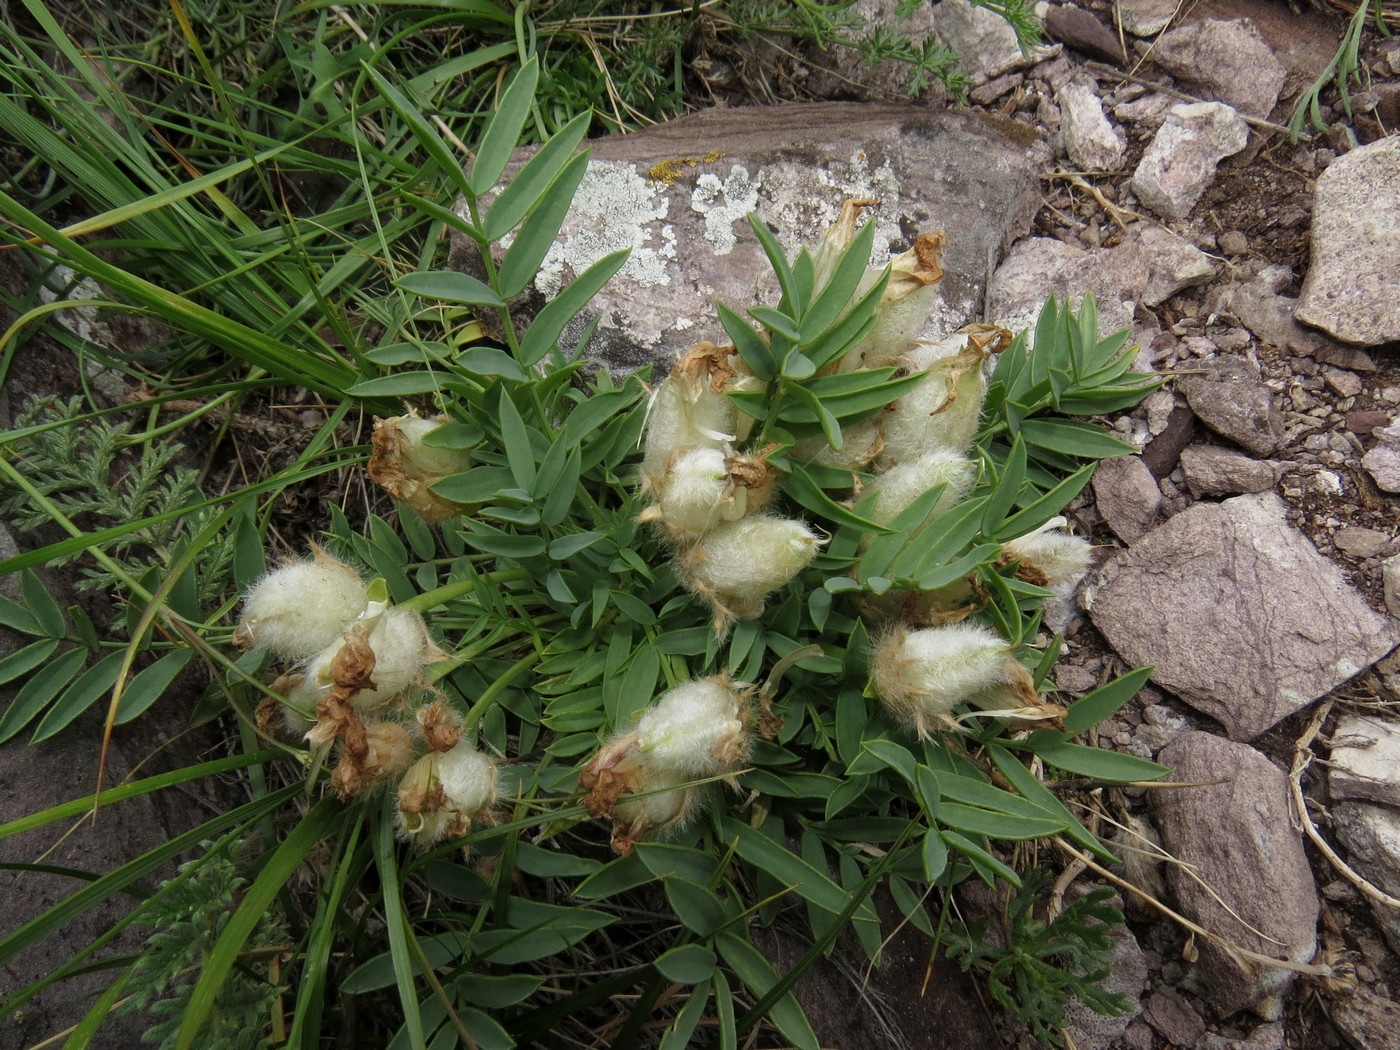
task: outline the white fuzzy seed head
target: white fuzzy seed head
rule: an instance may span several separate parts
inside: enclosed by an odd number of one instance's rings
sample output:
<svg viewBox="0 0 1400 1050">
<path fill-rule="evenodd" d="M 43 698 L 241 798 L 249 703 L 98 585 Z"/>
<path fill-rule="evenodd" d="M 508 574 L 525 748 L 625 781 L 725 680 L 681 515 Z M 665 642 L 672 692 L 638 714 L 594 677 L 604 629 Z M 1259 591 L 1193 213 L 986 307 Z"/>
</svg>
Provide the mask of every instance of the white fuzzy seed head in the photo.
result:
<svg viewBox="0 0 1400 1050">
<path fill-rule="evenodd" d="M 468 450 L 433 446 L 424 440 L 449 422 L 447 418 L 425 419 L 411 413 L 403 416 L 376 420 L 372 439 L 373 451 L 367 470 L 370 478 L 397 499 L 420 513 L 427 521 L 436 522 L 461 512 L 464 507 L 441 498 L 429 486 L 446 477 L 467 471 L 472 464 Z"/>
<path fill-rule="evenodd" d="M 288 660 L 306 660 L 337 640 L 366 608 L 368 603 L 366 584 L 355 570 L 317 549 L 313 560 L 294 563 L 272 571 L 250 590 L 245 600 L 242 620 L 235 635 L 235 643 L 246 648 L 265 648 Z"/>
<path fill-rule="evenodd" d="M 883 449 L 878 463 L 883 469 L 939 449 L 965 454 L 975 439 L 987 386 L 980 364 L 985 355 L 979 350 L 970 349 L 951 357 L 939 358 L 932 363 L 917 386 L 889 407 L 882 419 Z"/>
<path fill-rule="evenodd" d="M 708 386 L 689 377 L 673 375 L 662 382 L 653 395 L 649 409 L 641 475 L 653 486 L 660 481 L 672 456 L 697 448 L 721 449 L 735 437 L 736 419 L 734 407 L 725 394 L 712 391 Z"/>
<path fill-rule="evenodd" d="M 695 591 L 712 603 L 723 620 L 755 617 L 761 614 L 767 596 L 790 581 L 810 564 L 824 540 L 801 521 L 762 516 L 755 516 L 719 525 L 678 558 L 681 574 Z"/>
<path fill-rule="evenodd" d="M 429 636 L 421 615 L 411 610 L 376 606 L 350 629 L 362 638 L 373 653 L 374 665 L 369 675 L 375 687 L 358 689 L 351 703 L 361 715 L 372 716 L 381 713 L 395 697 L 422 681 L 425 667 L 441 655 Z M 334 664 L 347 642 L 343 636 L 314 656 L 303 668 L 301 678 L 287 694 L 288 703 L 308 717 L 314 717 L 317 701 L 326 696 L 334 685 Z"/>
<path fill-rule="evenodd" d="M 962 624 L 907 632 L 897 629 L 876 642 L 872 662 L 872 677 L 880 699 L 894 716 L 926 736 L 934 726 L 948 723 L 951 709 L 988 689 L 1019 684 L 1025 672 L 1011 655 L 1011 647 L 990 629 Z"/>
<path fill-rule="evenodd" d="M 701 779 L 733 772 L 747 757 L 752 741 L 746 725 L 747 715 L 745 693 L 736 691 L 724 677 L 713 677 L 682 684 L 664 694 L 641 717 L 636 726 L 640 749 L 652 767 L 663 774 L 673 774 L 681 780 Z"/>
<path fill-rule="evenodd" d="M 862 492 L 862 496 L 873 491 L 879 494 L 874 507 L 868 511 L 868 519 L 882 525 L 887 525 L 922 495 L 939 484 L 946 485 L 944 492 L 930 512 L 929 518 L 936 518 L 946 513 L 964 498 L 975 482 L 977 469 L 973 462 L 959 452 L 939 449 L 900 463 L 873 479 Z"/>
<path fill-rule="evenodd" d="M 794 446 L 792 452 L 793 458 L 845 470 L 862 471 L 878 456 L 883 446 L 883 439 L 880 432 L 881 418 L 877 415 L 842 429 L 843 447 L 839 450 L 834 449 L 822 434 L 800 440 Z"/>
<path fill-rule="evenodd" d="M 471 745 L 461 742 L 448 752 L 431 751 L 411 766 L 400 782 L 397 821 L 400 836 L 418 848 L 425 849 L 447 838 L 460 838 L 469 832 L 474 822 L 488 816 L 497 794 L 498 771 L 494 762 Z"/>
<path fill-rule="evenodd" d="M 1005 561 L 1020 561 L 1016 575 L 1033 583 L 1054 588 L 1075 583 L 1086 573 L 1092 561 L 1092 547 L 1088 542 L 1057 527 L 1065 523 L 1063 518 L 1058 518 L 1033 532 L 1003 544 L 1002 550 Z"/>
</svg>

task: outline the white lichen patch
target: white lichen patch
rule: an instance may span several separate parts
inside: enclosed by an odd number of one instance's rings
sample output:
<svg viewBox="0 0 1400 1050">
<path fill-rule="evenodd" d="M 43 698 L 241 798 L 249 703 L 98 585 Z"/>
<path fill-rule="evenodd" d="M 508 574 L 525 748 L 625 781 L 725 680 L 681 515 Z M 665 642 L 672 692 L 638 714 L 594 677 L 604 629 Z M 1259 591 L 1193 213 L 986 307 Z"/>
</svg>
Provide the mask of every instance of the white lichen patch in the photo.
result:
<svg viewBox="0 0 1400 1050">
<path fill-rule="evenodd" d="M 733 251 L 738 239 L 735 225 L 758 208 L 758 184 L 745 166 L 736 164 L 722 181 L 715 173 L 703 173 L 697 177 L 696 186 L 691 195 L 691 209 L 704 216 L 705 227 L 704 236 L 716 255 L 726 255 Z"/>
<path fill-rule="evenodd" d="M 665 191 L 650 183 L 630 165 L 620 166 L 604 162 L 590 162 L 566 219 L 563 234 L 546 255 L 534 284 L 546 298 L 553 298 L 569 280 L 609 253 L 629 248 L 632 252 L 618 275 L 643 286 L 670 285 L 677 255 L 675 229 L 668 223 L 657 224 L 667 217 L 669 202 Z"/>
</svg>

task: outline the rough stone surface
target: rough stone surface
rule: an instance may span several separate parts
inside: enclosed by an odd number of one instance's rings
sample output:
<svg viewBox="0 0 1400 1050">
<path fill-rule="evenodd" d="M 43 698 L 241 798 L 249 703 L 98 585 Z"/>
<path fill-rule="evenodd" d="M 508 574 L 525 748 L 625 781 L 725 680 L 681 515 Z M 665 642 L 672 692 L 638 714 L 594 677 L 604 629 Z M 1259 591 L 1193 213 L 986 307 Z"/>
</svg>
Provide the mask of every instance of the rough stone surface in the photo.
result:
<svg viewBox="0 0 1400 1050">
<path fill-rule="evenodd" d="M 1287 1046 L 1287 1032 L 1284 1024 L 1280 1022 L 1269 1022 L 1258 1026 L 1246 1036 L 1222 1035 L 1210 1032 L 1195 1044 L 1195 1050 L 1284 1050 Z"/>
<path fill-rule="evenodd" d="M 1171 22 L 1181 7 L 1175 0 L 1119 0 L 1117 6 L 1119 17 L 1125 32 L 1138 36 L 1150 37 L 1160 34 Z"/>
<path fill-rule="evenodd" d="M 1248 137 L 1248 126 L 1235 110 L 1222 102 L 1174 105 L 1150 144 L 1131 179 L 1133 191 L 1142 203 L 1166 218 L 1181 219 L 1187 216 L 1213 179 L 1219 162 L 1244 148 Z"/>
<path fill-rule="evenodd" d="M 1294 319 L 1297 300 L 1278 294 L 1277 288 L 1282 281 L 1287 279 L 1287 272 L 1281 267 L 1269 267 L 1254 279 L 1229 289 L 1222 298 L 1222 306 L 1235 314 L 1239 319 L 1262 343 L 1297 353 L 1320 357 L 1339 346 L 1321 333 L 1303 326 Z"/>
<path fill-rule="evenodd" d="M 1390 806 L 1358 801 L 1339 801 L 1330 806 L 1333 828 L 1346 853 L 1348 861 L 1365 879 L 1390 896 L 1400 897 L 1400 812 Z M 1392 950 L 1400 951 L 1400 913 L 1373 902 L 1372 911 Z"/>
<path fill-rule="evenodd" d="M 1192 89 L 1192 94 L 1228 104 L 1236 110 L 1257 117 L 1267 117 L 1277 102 L 1287 75 L 1287 69 L 1251 22 L 1246 19 L 1208 19 L 1168 30 L 1157 39 L 1152 56 L 1156 63 Z"/>
<path fill-rule="evenodd" d="M 1025 232 L 1040 198 L 1035 177 L 1021 150 L 970 115 L 891 106 L 824 103 L 705 111 L 636 133 L 596 140 L 586 174 L 556 243 L 544 262 L 533 289 L 547 298 L 594 261 L 623 247 L 633 249 L 628 263 L 564 334 L 565 344 L 578 337 L 595 317 L 600 323 L 589 354 L 620 373 L 657 361 L 668 367 L 676 354 L 704 338 L 723 338 L 713 308 L 717 299 L 742 312 L 754 303 L 777 303 L 777 283 L 745 218 L 750 211 L 772 227 L 788 253 L 821 237 L 847 197 L 876 197 L 876 256 L 906 249 L 915 234 L 943 229 L 950 239 L 943 260 L 947 273 L 929 330 L 946 333 L 975 318 L 989 264 L 1017 236 Z M 453 261 L 466 268 L 472 253 L 460 242 Z"/>
<path fill-rule="evenodd" d="M 1400 723 L 1371 715 L 1343 714 L 1331 734 L 1332 747 L 1329 768 L 1329 789 L 1333 799 L 1348 799 L 1400 805 Z"/>
<path fill-rule="evenodd" d="M 1195 445 L 1182 450 L 1180 465 L 1188 487 L 1195 496 L 1214 496 L 1261 492 L 1272 488 L 1276 480 L 1276 472 L 1273 466 L 1237 451 L 1217 446 Z"/>
<path fill-rule="evenodd" d="M 1378 555 L 1390 544 L 1390 537 L 1385 533 L 1377 530 L 1353 526 L 1342 526 L 1333 536 L 1333 543 L 1337 550 L 1351 557 L 1365 558 Z"/>
<path fill-rule="evenodd" d="M 1179 865 L 1168 866 L 1168 883 L 1184 914 L 1231 942 L 1258 953 L 1308 963 L 1315 953 L 1319 904 L 1313 877 L 1301 840 L 1290 819 L 1286 776 L 1258 750 L 1199 731 L 1181 734 L 1159 754 L 1159 760 L 1173 769 L 1173 779 L 1202 784 L 1188 789 L 1153 792 L 1152 801 L 1164 847 L 1192 870 L 1193 878 Z M 1223 1017 L 1248 1007 L 1273 1021 L 1281 1008 L 1278 997 L 1291 983 L 1294 975 L 1287 970 L 1259 968 L 1246 975 L 1213 943 L 1198 940 L 1200 991 Z"/>
<path fill-rule="evenodd" d="M 1127 147 L 1126 139 L 1105 116 L 1096 85 L 1084 78 L 1076 78 L 1065 83 L 1057 90 L 1056 99 L 1062 112 L 1062 131 L 1066 153 L 1071 164 L 1080 171 L 1100 171 L 1114 169 L 1120 165 Z"/>
<path fill-rule="evenodd" d="M 1121 243 L 1111 248 L 1083 249 L 1052 238 L 1030 237 L 1017 243 L 995 273 L 988 289 L 988 314 L 1014 328 L 1032 326 L 1042 304 L 1051 294 L 1076 304 L 1087 293 L 1093 293 L 1098 307 L 1101 336 L 1133 326 L 1135 303 L 1156 306 L 1178 292 L 1209 279 L 1216 271 L 1208 256 L 1182 238 L 1153 224 L 1139 223 L 1129 228 Z"/>
<path fill-rule="evenodd" d="M 1004 72 L 1008 68 L 1021 63 L 1023 59 L 1014 31 L 1006 21 L 994 12 L 984 8 L 973 7 L 967 0 L 943 0 L 931 9 L 938 38 L 959 55 L 962 68 L 968 74 L 991 70 Z"/>
<path fill-rule="evenodd" d="M 1309 540 L 1287 523 L 1281 499 L 1267 493 L 1235 497 L 1218 504 L 1198 504 L 1172 517 L 1104 566 L 1105 580 L 1091 609 L 1094 623 L 1129 665 L 1154 665 L 1153 681 L 1223 724 L 1231 739 L 1247 741 L 1383 657 L 1400 639 L 1395 623 L 1375 613 L 1334 564 L 1321 556 Z"/>
<path fill-rule="evenodd" d="M 1148 1022 L 1169 1043 L 1180 1046 L 1192 1046 L 1204 1035 L 1206 1028 L 1205 1022 L 1187 1000 L 1175 989 L 1163 988 L 1154 992 L 1146 1002 L 1143 1013 Z"/>
<path fill-rule="evenodd" d="M 1312 228 L 1312 260 L 1302 288 L 1296 317 L 1346 342 L 1373 345 L 1400 339 L 1400 296 L 1396 296 L 1396 275 L 1400 273 L 1400 136 L 1392 136 L 1358 148 L 1337 159 L 1317 180 Z"/>
<path fill-rule="evenodd" d="M 1193 412 L 1213 430 L 1259 455 L 1268 455 L 1281 447 L 1285 437 L 1283 418 L 1268 387 L 1262 383 L 1258 369 L 1248 359 L 1240 357 L 1203 359 L 1196 367 L 1205 373 L 1183 375 L 1177 379 L 1177 390 L 1185 397 Z"/>
<path fill-rule="evenodd" d="M 1109 526 L 1124 542 L 1132 544 L 1148 532 L 1156 522 L 1162 502 L 1162 494 L 1152 473 L 1139 456 L 1122 456 L 1101 461 L 1096 468 L 1092 483 L 1097 507 Z"/>
<path fill-rule="evenodd" d="M 1400 1004 L 1389 998 L 1377 994 L 1364 987 L 1358 987 L 1352 995 L 1339 997 L 1329 1004 L 1329 1016 L 1352 1045 L 1367 1050 L 1400 1050 Z"/>
<path fill-rule="evenodd" d="M 1378 487 L 1387 492 L 1400 492 L 1400 423 L 1394 423 L 1390 426 L 1375 428 L 1371 435 L 1377 439 L 1377 444 L 1362 457 L 1361 463 L 1371 476 Z"/>
<path fill-rule="evenodd" d="M 1400 553 L 1386 559 L 1382 564 L 1383 596 L 1386 607 L 1392 616 L 1400 618 Z"/>
<path fill-rule="evenodd" d="M 1074 5 L 1066 3 L 1049 7 L 1044 17 L 1043 30 L 1048 40 L 1057 40 L 1082 53 L 1109 62 L 1121 62 L 1125 58 L 1118 35 L 1090 12 Z"/>
</svg>

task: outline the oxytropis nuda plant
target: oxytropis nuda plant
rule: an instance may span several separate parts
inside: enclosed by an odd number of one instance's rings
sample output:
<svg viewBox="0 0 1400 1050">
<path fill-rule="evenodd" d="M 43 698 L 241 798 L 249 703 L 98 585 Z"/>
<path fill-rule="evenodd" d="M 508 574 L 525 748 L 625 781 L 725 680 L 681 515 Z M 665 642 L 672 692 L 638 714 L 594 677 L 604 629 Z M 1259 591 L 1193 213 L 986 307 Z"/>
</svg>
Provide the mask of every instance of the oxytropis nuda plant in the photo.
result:
<svg viewBox="0 0 1400 1050">
<path fill-rule="evenodd" d="M 1022 749 L 1090 775 L 1100 766 L 1070 739 L 1108 699 L 1067 706 L 1043 698 L 1051 665 L 1039 613 L 1047 599 L 1070 592 L 1090 565 L 1090 549 L 1059 514 L 1089 476 L 1065 465 L 1123 450 L 1088 424 L 1021 426 L 1026 416 L 1067 403 L 1084 412 L 1143 396 L 1148 380 L 1128 373 L 1124 352 L 1053 308 L 1035 346 L 995 325 L 974 325 L 938 339 L 920 339 L 939 289 L 943 235 L 930 232 L 884 266 L 870 267 L 873 225 L 857 226 L 865 201 L 849 201 L 822 242 L 788 262 L 765 227 L 754 225 L 785 290 L 780 306 L 749 311 L 761 328 L 718 306 L 725 341 L 700 341 L 655 385 L 577 380 L 583 364 L 546 347 L 517 348 L 528 369 L 489 356 L 490 374 L 455 373 L 433 411 L 377 420 L 369 475 L 402 504 L 427 595 L 394 605 L 385 584 L 316 549 L 311 559 L 275 570 L 248 592 L 236 642 L 275 653 L 283 663 L 258 720 L 304 740 L 312 767 L 333 758 L 330 784 L 346 799 L 391 792 L 395 833 L 432 859 L 437 843 L 519 841 L 537 870 L 554 870 L 559 836 L 587 817 L 609 820 L 615 863 L 661 864 L 655 851 L 734 852 L 772 894 L 786 887 L 835 914 L 826 865 L 860 901 L 879 876 L 893 880 L 909 915 L 923 915 L 921 899 L 905 883 L 1018 877 L 995 855 L 984 822 L 1001 838 L 1034 838 L 1078 827 L 1017 756 Z M 460 639 L 447 654 L 415 609 L 443 608 L 440 636 Z M 341 536 L 362 559 L 384 558 L 384 535 L 375 543 Z M 691 926 L 691 932 L 728 951 L 721 926 Z M 790 1014 L 779 1025 L 799 1046 L 815 1045 Z M 429 563 L 435 536 L 422 523 L 440 524 L 448 556 Z M 724 798 L 744 801 L 744 820 L 734 820 Z M 802 860 L 785 844 L 801 828 Z M 993 785 L 992 766 L 1017 794 Z M 1115 704 L 1132 693 L 1110 683 Z"/>
</svg>

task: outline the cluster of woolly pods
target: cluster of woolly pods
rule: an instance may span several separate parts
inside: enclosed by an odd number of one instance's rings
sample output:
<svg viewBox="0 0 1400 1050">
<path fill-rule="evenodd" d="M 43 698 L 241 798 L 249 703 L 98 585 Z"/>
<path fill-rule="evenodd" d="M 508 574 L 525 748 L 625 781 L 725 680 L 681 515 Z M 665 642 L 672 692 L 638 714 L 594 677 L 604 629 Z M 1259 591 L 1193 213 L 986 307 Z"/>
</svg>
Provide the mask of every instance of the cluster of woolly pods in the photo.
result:
<svg viewBox="0 0 1400 1050">
<path fill-rule="evenodd" d="M 461 720 L 445 703 L 439 701 L 418 710 L 417 724 L 429 750 L 405 772 L 398 786 L 396 821 L 400 837 L 419 848 L 426 849 L 446 839 L 462 838 L 477 822 L 493 823 L 492 810 L 496 800 L 499 775 L 495 762 L 462 738 Z"/>
<path fill-rule="evenodd" d="M 354 569 L 315 548 L 312 561 L 286 565 L 265 576 L 248 594 L 234 642 L 245 648 L 264 648 L 296 664 L 273 682 L 272 689 L 282 700 L 270 699 L 259 707 L 259 724 L 267 730 L 280 714 L 289 729 L 308 740 L 315 763 L 323 759 L 338 742 L 339 756 L 331 783 L 346 797 L 405 771 L 416 747 L 410 733 L 397 720 L 408 692 L 427 685 L 426 667 L 446 656 L 434 643 L 420 614 L 372 597 L 384 584 L 368 585 Z"/>
<path fill-rule="evenodd" d="M 716 631 L 721 633 L 736 619 L 760 616 L 768 596 L 789 582 L 810 563 L 823 539 L 802 522 L 764 513 L 774 493 L 778 473 L 766 459 L 776 445 L 750 452 L 735 451 L 735 444 L 747 437 L 749 418 L 738 412 L 727 394 L 762 388 L 733 348 L 703 342 L 684 355 L 653 396 L 649 412 L 642 469 L 643 489 L 654 501 L 638 518 L 654 525 L 677 546 L 677 569 L 685 585 L 712 606 Z"/>
<path fill-rule="evenodd" d="M 433 435 L 445 433 L 442 429 L 449 421 L 444 415 L 428 420 L 411 412 L 403 416 L 375 420 L 372 442 L 372 454 L 367 469 L 370 478 L 396 499 L 414 509 L 428 522 L 438 522 L 465 510 L 463 506 L 440 497 L 430 488 L 433 484 L 449 476 L 467 471 L 472 463 L 467 451 L 433 443 Z"/>
<path fill-rule="evenodd" d="M 747 759 L 752 745 L 751 704 L 754 687 L 719 676 L 687 682 L 666 692 L 628 728 L 615 734 L 581 771 L 579 783 L 586 794 L 583 802 L 593 816 L 612 820 L 611 846 L 618 855 L 627 855 L 636 841 L 682 826 L 695 814 L 703 799 L 704 785 L 695 782 L 735 774 Z"/>
<path fill-rule="evenodd" d="M 961 705 L 970 704 L 990 717 L 1008 717 L 1016 727 L 1057 725 L 1065 709 L 1041 700 L 1030 674 L 1014 657 L 1012 647 L 988 628 L 961 624 L 907 631 L 896 627 L 879 639 L 874 648 L 871 671 L 875 691 L 889 713 L 925 738 L 936 729 L 955 729 L 959 725 L 952 712 Z"/>
</svg>

